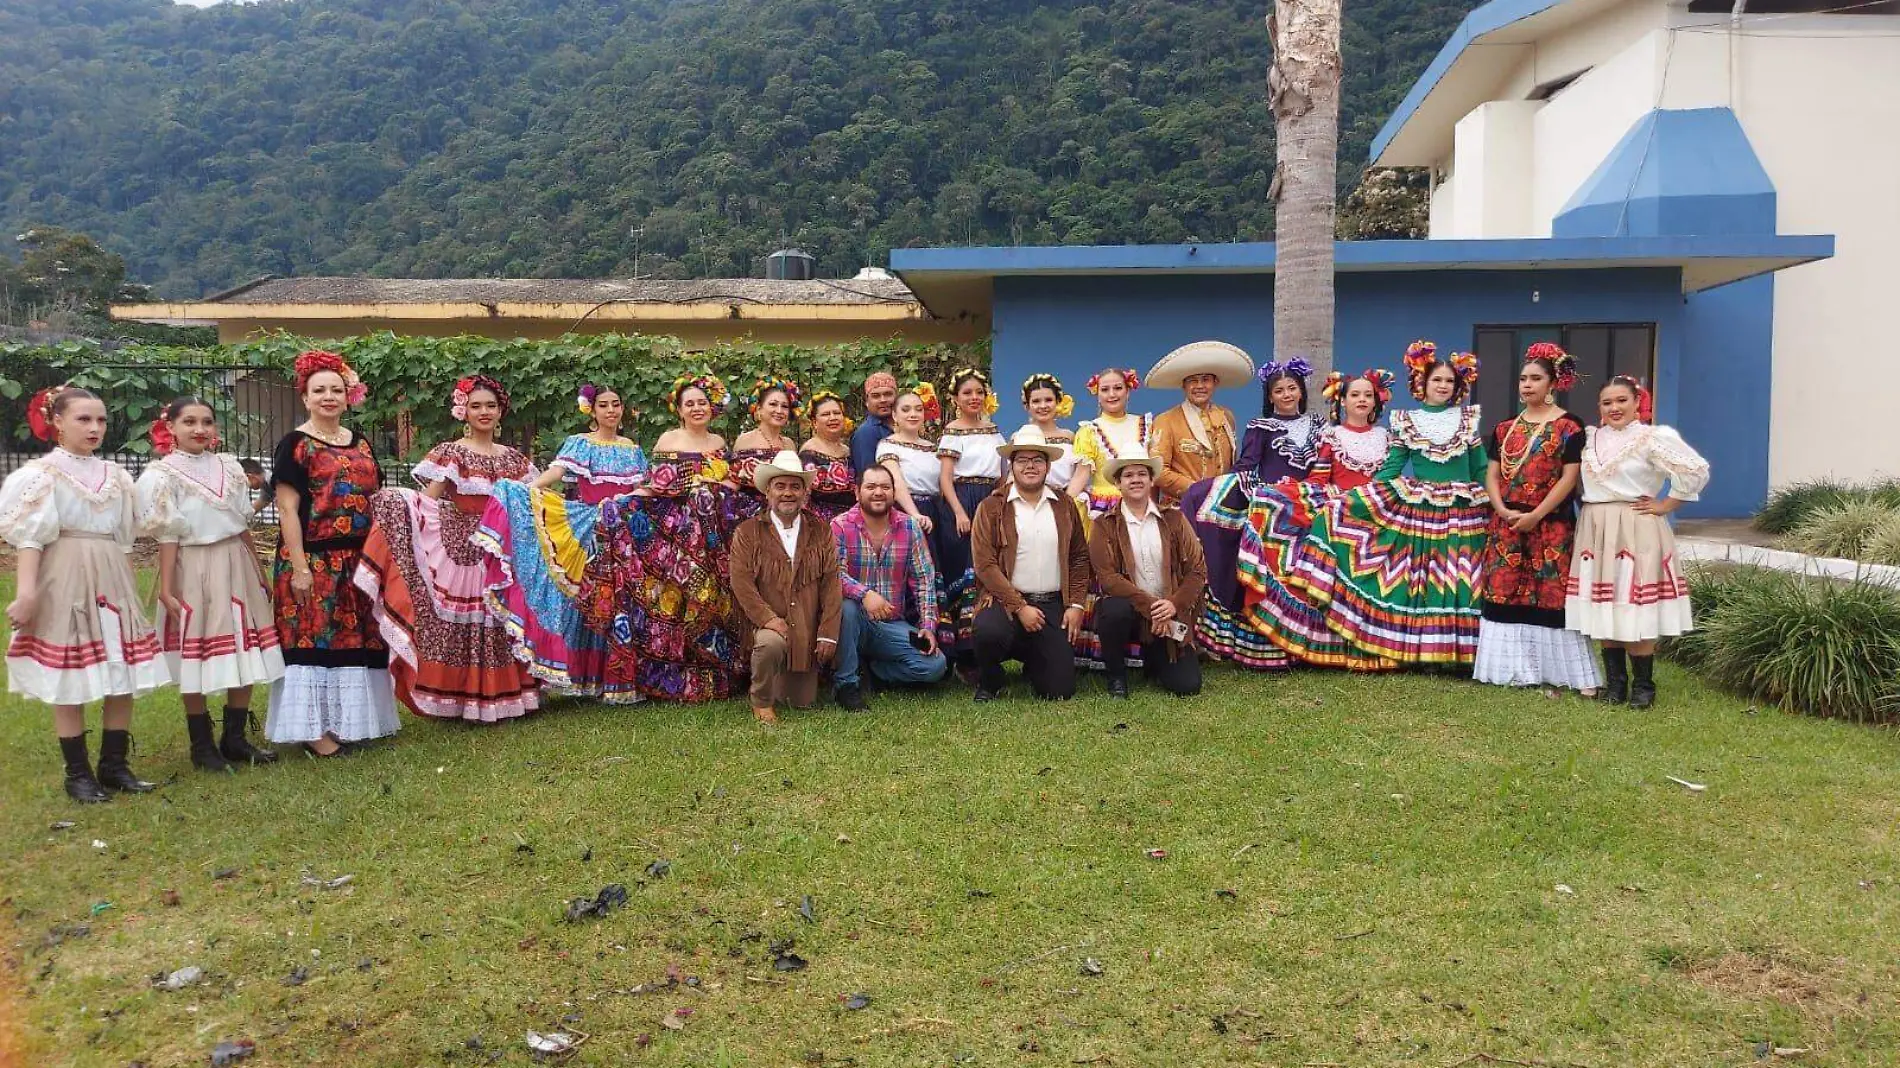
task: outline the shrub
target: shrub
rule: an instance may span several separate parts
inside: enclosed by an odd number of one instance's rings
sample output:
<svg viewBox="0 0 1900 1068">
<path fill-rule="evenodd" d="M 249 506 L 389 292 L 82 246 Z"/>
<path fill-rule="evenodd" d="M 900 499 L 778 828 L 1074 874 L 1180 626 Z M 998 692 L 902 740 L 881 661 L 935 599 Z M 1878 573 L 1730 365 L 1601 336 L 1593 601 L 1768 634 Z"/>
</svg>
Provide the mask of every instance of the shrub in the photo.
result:
<svg viewBox="0 0 1900 1068">
<path fill-rule="evenodd" d="M 1814 715 L 1847 718 L 1860 722 L 1892 720 L 1900 710 L 1900 592 L 1863 582 L 1851 583 L 1815 579 L 1756 568 L 1735 568 L 1719 573 L 1698 570 L 1690 580 L 1698 610 L 1709 608 L 1698 620 L 1699 632 L 1670 643 L 1670 655 L 1690 664 L 1716 683 L 1781 707 Z"/>
<path fill-rule="evenodd" d="M 1865 563 L 1900 567 L 1900 509 L 1896 509 L 1871 533 L 1865 544 L 1861 558 Z"/>
<path fill-rule="evenodd" d="M 1871 537 L 1896 514 L 1892 509 L 1870 498 L 1859 498 L 1822 508 L 1810 514 L 1787 536 L 1787 544 L 1795 550 L 1813 555 L 1854 560 L 1861 560 Z"/>
<path fill-rule="evenodd" d="M 1790 533 L 1816 511 L 1845 503 L 1854 494 L 1854 487 L 1847 483 L 1829 479 L 1821 479 L 1783 486 L 1773 490 L 1754 517 L 1754 526 L 1765 533 L 1781 535 Z"/>
</svg>

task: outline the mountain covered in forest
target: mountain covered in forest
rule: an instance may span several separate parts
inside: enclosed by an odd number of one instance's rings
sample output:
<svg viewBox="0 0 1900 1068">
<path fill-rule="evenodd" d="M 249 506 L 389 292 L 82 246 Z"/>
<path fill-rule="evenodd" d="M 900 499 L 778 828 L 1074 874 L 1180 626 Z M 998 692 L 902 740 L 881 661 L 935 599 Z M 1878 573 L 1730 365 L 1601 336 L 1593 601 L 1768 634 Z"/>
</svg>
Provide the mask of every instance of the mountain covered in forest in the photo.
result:
<svg viewBox="0 0 1900 1068">
<path fill-rule="evenodd" d="M 170 296 L 192 296 L 263 274 L 606 276 L 665 276 L 756 275 L 765 254 L 786 243 L 812 251 L 825 274 L 846 274 L 902 245 L 1212 241 L 1269 237 L 1273 136 L 1265 92 L 1269 53 L 1264 0 L 278 0 L 198 9 L 162 0 L 0 0 L 0 233 L 44 224 L 88 232 L 128 260 L 128 274 Z M 1471 3 L 1466 0 L 1355 0 L 1347 5 L 1340 180 L 1350 183 L 1377 128 Z"/>
</svg>

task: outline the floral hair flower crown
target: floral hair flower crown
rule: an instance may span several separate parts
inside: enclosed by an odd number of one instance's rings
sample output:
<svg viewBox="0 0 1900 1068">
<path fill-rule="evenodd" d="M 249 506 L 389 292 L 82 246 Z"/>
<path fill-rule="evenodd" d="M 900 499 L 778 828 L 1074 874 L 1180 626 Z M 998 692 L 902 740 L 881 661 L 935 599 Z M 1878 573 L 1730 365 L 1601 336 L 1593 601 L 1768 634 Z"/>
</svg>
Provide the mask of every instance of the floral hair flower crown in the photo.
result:
<svg viewBox="0 0 1900 1068">
<path fill-rule="evenodd" d="M 942 407 L 934 386 L 927 382 L 920 382 L 900 391 L 900 396 L 905 393 L 913 394 L 918 397 L 924 408 L 925 421 L 929 424 L 936 424 L 941 421 Z"/>
<path fill-rule="evenodd" d="M 1065 418 L 1073 413 L 1074 405 L 1073 397 L 1065 391 L 1059 379 L 1048 373 L 1036 373 L 1024 380 L 1021 387 L 1023 402 L 1026 406 L 1032 394 L 1038 389 L 1051 389 L 1057 397 L 1057 405 L 1054 413 L 1057 418 Z"/>
<path fill-rule="evenodd" d="M 768 375 L 757 379 L 750 394 L 745 399 L 747 411 L 756 419 L 759 407 L 767 395 L 775 391 L 783 392 L 787 398 L 789 406 L 793 412 L 798 411 L 802 398 L 802 391 L 796 383 L 784 376 Z"/>
<path fill-rule="evenodd" d="M 30 430 L 35 438 L 42 441 L 50 442 L 54 440 L 56 432 L 53 422 L 53 405 L 58 396 L 73 387 L 69 383 L 42 389 L 30 398 L 27 407 L 27 416 Z"/>
<path fill-rule="evenodd" d="M 987 392 L 983 411 L 985 415 L 993 415 L 998 409 L 999 403 L 992 387 L 989 375 L 976 367 L 963 367 L 954 371 L 950 378 L 951 390 L 953 398 L 962 382 L 966 380 L 974 380 L 980 383 Z"/>
<path fill-rule="evenodd" d="M 1635 394 L 1638 404 L 1638 419 L 1645 423 L 1652 423 L 1654 418 L 1653 395 L 1640 379 L 1633 376 L 1620 374 L 1611 377 L 1608 384 L 1623 385 Z"/>
<path fill-rule="evenodd" d="M 471 395 L 478 390 L 487 390 L 496 397 L 501 414 L 506 415 L 511 406 L 510 396 L 498 380 L 480 373 L 456 380 L 451 392 L 451 417 L 459 422 L 467 421 L 467 406 Z"/>
<path fill-rule="evenodd" d="M 1377 403 L 1381 406 L 1389 403 L 1392 397 L 1392 386 L 1396 379 L 1392 371 L 1384 369 L 1368 369 L 1352 377 L 1338 371 L 1330 372 L 1321 393 L 1336 409 L 1343 404 L 1347 390 L 1353 382 L 1363 379 L 1373 386 Z"/>
<path fill-rule="evenodd" d="M 1426 382 L 1431 372 L 1441 361 L 1435 343 L 1425 340 L 1419 340 L 1412 343 L 1405 352 L 1403 361 L 1409 372 L 1409 384 L 1412 395 L 1422 401 L 1425 396 Z M 1457 383 L 1454 398 L 1468 393 L 1478 376 L 1479 360 L 1474 354 L 1467 352 L 1455 352 L 1442 360 L 1453 372 Z"/>
<path fill-rule="evenodd" d="M 1576 368 L 1576 358 L 1554 343 L 1540 342 L 1530 346 L 1525 355 L 1525 363 L 1542 360 L 1548 362 L 1554 370 L 1554 388 L 1559 391 L 1568 391 L 1577 385 L 1579 378 Z"/>
<path fill-rule="evenodd" d="M 316 374 L 326 372 L 336 373 L 343 379 L 346 389 L 346 402 L 351 408 L 358 407 L 366 401 L 368 393 L 366 386 L 338 353 L 319 350 L 301 352 L 296 358 L 293 366 L 295 387 L 300 394 L 304 392 L 310 379 Z"/>
<path fill-rule="evenodd" d="M 1295 356 L 1284 362 L 1268 362 L 1256 372 L 1257 379 L 1264 384 L 1272 382 L 1276 378 L 1284 375 L 1303 380 L 1312 375 L 1313 369 L 1311 365 L 1305 358 Z"/>
<path fill-rule="evenodd" d="M 1096 393 L 1104 376 L 1113 374 L 1121 376 L 1128 391 L 1132 392 L 1141 388 L 1141 382 L 1138 372 L 1133 368 L 1107 368 L 1090 376 L 1085 385 L 1091 394 Z"/>
<path fill-rule="evenodd" d="M 818 390 L 811 396 L 802 413 L 802 419 L 807 425 L 815 427 L 819 408 L 825 403 L 833 401 L 837 402 L 844 414 L 844 423 L 842 433 L 849 434 L 855 424 L 848 414 L 848 406 L 841 395 L 831 390 Z"/>
<path fill-rule="evenodd" d="M 708 373 L 684 374 L 675 379 L 669 391 L 669 408 L 678 413 L 680 398 L 687 388 L 699 388 L 706 394 L 711 404 L 713 418 L 717 419 L 726 412 L 730 395 L 724 381 Z"/>
</svg>

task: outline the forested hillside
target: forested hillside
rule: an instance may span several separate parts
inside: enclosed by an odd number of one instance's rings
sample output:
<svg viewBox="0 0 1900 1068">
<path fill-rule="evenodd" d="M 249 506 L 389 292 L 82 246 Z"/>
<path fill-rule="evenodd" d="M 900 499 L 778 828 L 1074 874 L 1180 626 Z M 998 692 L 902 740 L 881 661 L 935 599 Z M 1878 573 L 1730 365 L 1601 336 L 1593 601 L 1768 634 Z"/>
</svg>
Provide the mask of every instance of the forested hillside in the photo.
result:
<svg viewBox="0 0 1900 1068">
<path fill-rule="evenodd" d="M 1040 3 L 1017 0 L 276 0 L 198 10 L 162 0 L 0 0 L 0 227 L 10 234 L 41 223 L 88 232 L 127 259 L 129 276 L 186 297 L 262 274 L 593 276 L 634 272 L 663 276 L 749 275 L 782 239 L 812 250 L 825 273 L 847 273 L 903 244 L 1214 241 L 1271 235 L 1272 122 L 1264 102 L 1268 49 L 1264 0 L 1110 0 Z M 1348 2 L 1341 180 L 1357 174 L 1372 134 L 1467 8 L 1466 0 L 1352 0 Z"/>
</svg>

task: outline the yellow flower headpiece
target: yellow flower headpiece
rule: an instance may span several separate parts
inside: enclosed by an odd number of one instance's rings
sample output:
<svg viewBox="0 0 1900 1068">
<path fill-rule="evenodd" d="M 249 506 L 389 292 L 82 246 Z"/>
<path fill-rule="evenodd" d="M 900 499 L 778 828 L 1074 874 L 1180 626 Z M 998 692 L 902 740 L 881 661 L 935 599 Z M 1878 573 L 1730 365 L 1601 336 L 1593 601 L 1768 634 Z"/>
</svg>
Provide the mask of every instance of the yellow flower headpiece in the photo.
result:
<svg viewBox="0 0 1900 1068">
<path fill-rule="evenodd" d="M 1059 379 L 1049 373 L 1038 373 L 1030 376 L 1022 383 L 1022 392 L 1023 402 L 1026 407 L 1035 389 L 1051 389 L 1057 397 L 1057 404 L 1054 414 L 1057 418 L 1065 418 L 1072 414 L 1074 409 L 1074 398 L 1065 391 Z"/>
<path fill-rule="evenodd" d="M 684 374 L 675 379 L 669 392 L 669 407 L 677 414 L 681 395 L 686 389 L 696 387 L 705 392 L 711 404 L 713 418 L 717 419 L 725 413 L 729 399 L 728 389 L 722 380 L 708 373 Z"/>
<path fill-rule="evenodd" d="M 806 425 L 815 428 L 818 410 L 822 404 L 828 401 L 836 401 L 844 413 L 842 434 L 849 434 L 855 425 L 854 420 L 848 415 L 848 406 L 841 395 L 832 390 L 818 390 L 812 396 L 805 406 L 802 418 Z"/>
</svg>

